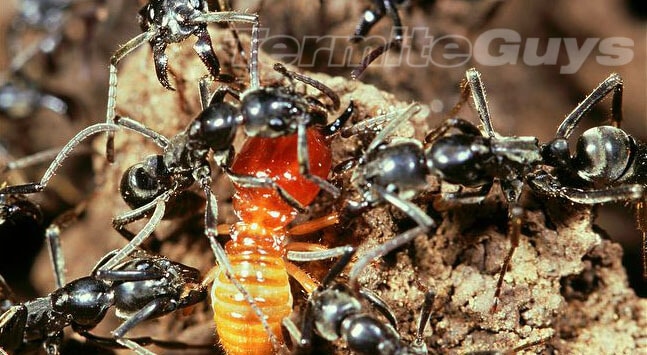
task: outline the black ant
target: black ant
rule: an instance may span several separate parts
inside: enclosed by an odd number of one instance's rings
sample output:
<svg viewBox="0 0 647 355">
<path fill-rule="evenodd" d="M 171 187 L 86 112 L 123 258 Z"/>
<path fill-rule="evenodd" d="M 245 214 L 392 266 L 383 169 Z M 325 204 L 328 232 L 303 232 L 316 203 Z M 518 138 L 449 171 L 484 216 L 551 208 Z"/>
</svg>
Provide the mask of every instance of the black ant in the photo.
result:
<svg viewBox="0 0 647 355">
<path fill-rule="evenodd" d="M 130 40 L 119 48 L 110 58 L 108 101 L 106 115 L 106 123 L 114 123 L 116 101 L 117 75 L 117 65 L 124 57 L 143 44 L 148 41 L 152 47 L 156 73 L 158 80 L 165 88 L 173 90 L 168 79 L 168 59 L 165 53 L 167 45 L 173 43 L 180 43 L 192 35 L 197 37 L 194 49 L 215 80 L 220 78 L 220 64 L 213 49 L 211 39 L 206 26 L 211 23 L 229 23 L 236 22 L 249 23 L 253 25 L 252 33 L 257 35 L 259 23 L 258 15 L 229 11 L 221 11 L 209 12 L 207 0 L 150 0 L 139 12 L 139 21 L 143 32 Z M 113 133 L 109 133 L 107 145 L 107 157 L 110 162 L 114 161 Z M 239 42 L 238 48 L 243 49 Z"/>
<path fill-rule="evenodd" d="M 471 69 L 466 72 L 467 84 L 463 93 L 464 101 L 471 92 L 487 137 L 473 124 L 458 118 L 449 119 L 426 136 L 424 146 L 416 140 L 400 138 L 388 143 L 383 142 L 401 123 L 412 116 L 411 108 L 396 117 L 376 136 L 360 159 L 350 182 L 360 191 L 361 201 L 348 201 L 345 209 L 358 211 L 385 201 L 400 209 L 417 223 L 418 227 L 404 233 L 412 238 L 419 233 L 425 233 L 436 225 L 424 211 L 407 200 L 426 188 L 428 175 L 437 177 L 444 181 L 478 189 L 474 191 L 446 194 L 443 198 L 468 203 L 478 202 L 488 194 L 495 180 L 499 180 L 508 204 L 511 227 L 510 231 L 513 247 L 518 241 L 523 213 L 519 200 L 526 175 L 543 162 L 538 141 L 533 137 L 503 137 L 495 135 L 491 123 L 483 86 L 478 71 Z M 498 282 L 502 282 L 509 256 L 504 265 Z M 386 117 L 378 117 L 371 120 L 377 122 L 384 121 Z M 497 306 L 500 284 L 494 297 Z M 352 127 L 347 133 L 357 131 L 357 127 Z M 459 133 L 446 134 L 453 129 Z M 376 123 L 366 122 L 361 127 Z"/>
<path fill-rule="evenodd" d="M 75 280 L 62 286 L 47 296 L 14 305 L 10 299 L 3 303 L 2 315 L 0 315 L 0 347 L 7 351 L 11 351 L 43 343 L 48 354 L 57 354 L 62 341 L 64 327 L 71 326 L 74 331 L 89 340 L 105 346 L 130 348 L 138 353 L 149 353 L 142 345 L 154 344 L 160 347 L 186 349 L 206 346 L 185 344 L 177 342 L 156 340 L 148 337 L 130 339 L 125 337 L 126 333 L 145 320 L 156 318 L 203 301 L 207 296 L 206 290 L 201 284 L 201 277 L 198 270 L 160 256 L 151 256 L 141 252 L 136 253 L 130 260 L 119 260 L 111 267 L 105 267 L 120 254 L 112 251 L 98 263 L 89 276 Z M 112 339 L 95 335 L 88 332 L 102 321 L 109 309 L 114 306 L 117 311 L 117 315 L 126 320 L 112 332 Z M 0 288 L 11 297 L 9 288 L 0 277 Z M 54 272 L 59 280 L 64 270 L 57 267 Z"/>
<path fill-rule="evenodd" d="M 300 329 L 287 317 L 282 323 L 295 342 L 299 350 L 311 349 L 313 333 L 317 334 L 328 341 L 344 340 L 349 350 L 359 354 L 385 354 L 402 355 L 407 354 L 424 355 L 428 354 L 428 348 L 422 335 L 429 321 L 436 294 L 431 290 L 426 291 L 418 322 L 414 339 L 411 343 L 405 343 L 397 332 L 397 320 L 389 306 L 375 293 L 358 285 L 359 274 L 372 261 L 387 254 L 411 241 L 410 237 L 402 235 L 368 251 L 357 260 L 348 275 L 348 286 L 335 281 L 350 262 L 355 252 L 355 248 L 347 246 L 340 258 L 331 268 L 319 287 L 311 294 L 303 314 L 302 325 Z M 514 354 L 525 349 L 546 343 L 552 336 L 524 344 L 507 351 L 492 350 L 468 352 L 469 355 L 491 355 Z M 367 301 L 387 319 L 388 324 L 362 309 L 362 300 Z"/>
<path fill-rule="evenodd" d="M 348 201 L 346 207 L 350 211 L 363 209 L 385 200 L 399 208 L 426 230 L 432 227 L 429 217 L 416 206 L 407 202 L 402 194 L 411 196 L 425 187 L 427 175 L 433 175 L 446 182 L 478 189 L 445 194 L 443 199 L 466 203 L 481 202 L 489 192 L 495 180 L 499 181 L 508 205 L 511 247 L 503 263 L 497 283 L 492 311 L 496 311 L 505 275 L 520 237 L 524 211 L 519 201 L 523 186 L 527 184 L 534 189 L 550 195 L 563 197 L 579 203 L 594 204 L 612 201 L 637 201 L 640 229 L 644 230 L 644 181 L 647 151 L 644 143 L 637 141 L 618 128 L 608 126 L 596 127 L 586 132 L 578 145 L 578 154 L 571 158 L 566 140 L 581 118 L 610 92 L 614 92 L 612 112 L 616 123 L 620 122 L 622 82 L 618 74 L 612 74 L 568 115 L 558 130 L 556 139 L 541 146 L 536 137 L 497 136 L 492 126 L 484 87 L 477 69 L 469 69 L 466 73 L 466 81 L 458 107 L 471 95 L 486 136 L 474 124 L 459 118 L 450 118 L 425 137 L 425 149 L 415 140 L 399 139 L 387 144 L 383 142 L 399 123 L 412 115 L 402 114 L 390 123 L 373 141 L 362 158 L 351 179 L 352 185 L 359 189 L 362 198 L 360 202 Z M 614 187 L 585 189 L 562 186 L 578 176 L 588 184 L 623 183 Z M 557 178 L 542 170 L 535 174 L 537 168 L 544 165 L 556 167 Z M 384 121 L 384 116 L 370 120 L 377 122 Z M 367 122 L 360 127 L 369 126 L 375 122 Z M 348 132 L 353 133 L 358 128 L 352 127 Z M 459 132 L 448 134 L 451 129 Z"/>
<path fill-rule="evenodd" d="M 619 74 L 613 73 L 603 81 L 563 120 L 556 132 L 555 138 L 541 147 L 545 165 L 555 167 L 551 174 L 542 169 L 528 178 L 529 185 L 535 192 L 568 200 L 575 203 L 593 205 L 611 202 L 630 201 L 635 203 L 637 227 L 642 233 L 643 278 L 647 278 L 647 143 L 640 141 L 620 128 L 621 117 L 623 82 Z M 573 156 L 567 142 L 581 120 L 596 104 L 602 101 L 609 93 L 613 93 L 611 111 L 612 125 L 597 126 L 586 130 L 578 139 Z"/>
<path fill-rule="evenodd" d="M 312 337 L 314 332 L 329 341 L 343 339 L 351 352 L 362 354 L 427 354 L 427 348 L 422 335 L 430 316 L 435 294 L 429 290 L 426 294 L 423 307 L 420 316 L 417 333 L 414 341 L 410 344 L 404 343 L 397 332 L 396 317 L 390 309 L 379 296 L 366 289 L 358 290 L 334 281 L 348 264 L 355 253 L 355 249 L 349 246 L 345 248 L 344 252 L 339 261 L 335 263 L 318 288 L 311 294 L 305 309 L 301 330 L 288 318 L 284 318 L 284 325 L 295 341 L 299 349 L 310 349 L 312 342 Z M 390 324 L 386 324 L 378 318 L 362 310 L 362 302 L 357 296 L 360 295 L 378 309 L 388 320 Z M 370 253 L 361 259 L 371 259 L 361 265 L 365 265 L 375 257 Z M 384 254 L 389 251 L 379 246 L 380 254 Z M 351 275 L 351 284 L 357 284 Z M 357 267 L 356 263 L 353 268 Z"/>
</svg>

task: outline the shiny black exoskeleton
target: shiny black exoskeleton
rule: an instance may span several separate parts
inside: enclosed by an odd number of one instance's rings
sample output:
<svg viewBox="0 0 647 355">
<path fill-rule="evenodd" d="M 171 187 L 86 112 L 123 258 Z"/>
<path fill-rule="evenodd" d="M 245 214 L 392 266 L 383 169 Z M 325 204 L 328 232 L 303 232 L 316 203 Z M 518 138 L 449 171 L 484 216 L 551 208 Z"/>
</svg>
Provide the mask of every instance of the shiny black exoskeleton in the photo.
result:
<svg viewBox="0 0 647 355">
<path fill-rule="evenodd" d="M 511 222 L 512 252 L 518 241 L 523 211 L 519 201 L 526 177 L 544 162 L 538 140 L 534 137 L 506 137 L 496 135 L 492 127 L 480 73 L 473 68 L 466 72 L 467 84 L 463 93 L 464 101 L 471 94 L 486 135 L 482 134 L 476 125 L 459 118 L 449 119 L 428 134 L 424 145 L 413 139 L 397 138 L 386 144 L 385 139 L 402 122 L 413 116 L 412 105 L 388 124 L 371 143 L 351 177 L 351 183 L 359 192 L 361 197 L 359 201 L 348 200 L 347 207 L 350 211 L 359 211 L 382 202 L 387 202 L 398 208 L 415 221 L 424 233 L 435 226 L 433 219 L 409 200 L 427 187 L 427 176 L 434 176 L 442 181 L 477 189 L 470 191 L 462 191 L 442 195 L 446 199 L 468 203 L 480 202 L 488 194 L 495 181 L 499 181 L 508 205 Z M 511 254 L 504 262 L 495 297 L 496 306 L 504 273 Z M 411 240 L 415 228 L 395 238 Z"/>
<path fill-rule="evenodd" d="M 43 343 L 48 354 L 57 354 L 65 327 L 71 326 L 74 331 L 93 341 L 112 346 L 119 346 L 126 333 L 143 321 L 159 317 L 179 309 L 202 302 L 206 297 L 206 289 L 201 284 L 201 277 L 199 271 L 191 267 L 157 256 L 149 256 L 142 253 L 109 269 L 103 269 L 103 262 L 113 255 L 110 254 L 100 262 L 89 276 L 78 279 L 64 285 L 47 296 L 15 305 L 5 303 L 0 318 L 0 347 L 8 351 L 13 351 Z M 98 325 L 111 307 L 115 307 L 118 316 L 126 320 L 112 334 L 114 338 L 104 338 L 90 334 L 89 331 Z M 158 345 L 174 347 L 183 347 L 187 344 L 163 342 L 148 338 L 133 339 L 138 343 L 145 344 L 154 343 Z M 8 285 L 1 284 L 0 289 L 8 290 Z"/>
<path fill-rule="evenodd" d="M 179 43 L 191 36 L 195 36 L 197 40 L 194 46 L 195 51 L 214 78 L 218 78 L 220 74 L 220 63 L 214 51 L 210 36 L 207 30 L 207 24 L 218 22 L 243 22 L 257 24 L 258 20 L 257 16 L 240 13 L 222 11 L 218 9 L 214 12 L 209 11 L 207 1 L 203 0 L 151 0 L 139 10 L 139 22 L 143 33 L 127 43 L 116 52 L 111 59 L 111 64 L 115 66 L 121 58 L 145 42 L 149 42 L 152 47 L 157 78 L 162 85 L 168 89 L 173 89 L 168 79 L 168 59 L 165 53 L 167 45 L 173 43 Z"/>
<path fill-rule="evenodd" d="M 46 227 L 43 222 L 43 213 L 38 205 L 21 195 L 8 195 L 0 194 L 0 241 L 3 246 L 0 250 L 0 273 L 13 282 L 27 278 L 35 257 L 41 249 Z"/>
<path fill-rule="evenodd" d="M 362 15 L 360 22 L 357 25 L 353 36 L 351 40 L 356 42 L 362 40 L 374 26 L 377 23 L 386 15 L 390 18 L 393 24 L 393 29 L 395 37 L 395 40 L 401 42 L 403 38 L 403 32 L 402 25 L 398 11 L 398 7 L 408 1 L 406 0 L 373 0 L 373 7 L 366 9 Z"/>
<path fill-rule="evenodd" d="M 636 207 L 636 226 L 642 233 L 643 278 L 647 278 L 647 143 L 640 141 L 620 128 L 623 84 L 621 76 L 614 72 L 595 89 L 566 117 L 558 128 L 554 139 L 541 146 L 545 164 L 554 167 L 553 171 L 540 170 L 529 178 L 529 186 L 538 193 L 566 199 L 575 203 L 592 205 L 610 202 L 633 202 Z M 590 111 L 593 106 L 603 100 L 610 93 L 612 93 L 611 117 L 613 125 L 597 126 L 587 130 L 579 137 L 573 155 L 569 147 L 568 140 L 583 117 Z"/>
<path fill-rule="evenodd" d="M 313 332 L 329 341 L 343 340 L 351 352 L 359 354 L 384 355 L 427 354 L 427 348 L 422 335 L 428 321 L 435 296 L 434 292 L 427 292 L 420 316 L 416 338 L 411 344 L 405 343 L 395 329 L 396 325 L 396 320 L 390 309 L 378 296 L 367 290 L 356 291 L 352 288 L 334 281 L 340 274 L 350 261 L 355 252 L 354 248 L 348 246 L 341 258 L 331 269 L 317 289 L 311 294 L 305 309 L 301 330 L 297 331 L 291 321 L 284 319 L 284 325 L 296 341 L 297 348 L 308 349 L 311 345 Z M 370 303 L 384 314 L 391 324 L 385 324 L 382 320 L 363 309 L 362 298 Z"/>
<path fill-rule="evenodd" d="M 139 21 L 142 31 L 155 33 L 150 42 L 153 52 L 156 72 L 159 82 L 168 89 L 172 88 L 168 80 L 168 60 L 164 52 L 168 44 L 181 42 L 190 36 L 195 35 L 198 39 L 194 47 L 195 51 L 214 77 L 219 77 L 220 65 L 213 49 L 210 37 L 207 31 L 207 22 L 201 21 L 194 21 L 194 19 L 208 12 L 207 2 L 203 0 L 152 0 L 139 10 Z"/>
</svg>

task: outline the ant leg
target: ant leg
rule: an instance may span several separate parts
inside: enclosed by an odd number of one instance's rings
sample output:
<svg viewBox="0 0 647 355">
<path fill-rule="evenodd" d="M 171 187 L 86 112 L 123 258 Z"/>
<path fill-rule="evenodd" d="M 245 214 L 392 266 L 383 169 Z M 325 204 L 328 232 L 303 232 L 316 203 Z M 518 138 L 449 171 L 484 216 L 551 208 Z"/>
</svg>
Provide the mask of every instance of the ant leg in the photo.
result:
<svg viewBox="0 0 647 355">
<path fill-rule="evenodd" d="M 444 200 L 449 201 L 457 201 L 466 204 L 473 204 L 481 202 L 488 194 L 493 185 L 492 181 L 486 184 L 481 186 L 476 190 L 472 191 L 461 191 L 450 193 L 442 193 L 441 196 Z"/>
<path fill-rule="evenodd" d="M 111 332 L 114 337 L 118 340 L 124 337 L 126 333 L 142 322 L 150 318 L 154 315 L 165 309 L 169 309 L 172 305 L 173 301 L 169 296 L 165 298 L 156 298 L 140 309 L 121 324 L 118 328 Z"/>
<path fill-rule="evenodd" d="M 519 240 L 524 217 L 524 208 L 514 205 L 510 208 L 509 217 L 510 218 L 508 235 L 510 240 L 511 245 L 502 265 L 497 282 L 494 297 L 494 302 L 490 310 L 490 313 L 496 313 L 500 301 L 500 297 L 505 275 L 510 266 L 511 260 L 514 253 L 519 244 Z"/>
<path fill-rule="evenodd" d="M 643 199 L 636 204 L 636 213 L 637 225 L 638 229 L 642 232 L 642 253 L 643 279 L 647 281 L 647 197 L 643 197 Z"/>
<path fill-rule="evenodd" d="M 198 56 L 202 61 L 208 69 L 212 76 L 217 79 L 220 73 L 220 63 L 215 53 L 213 48 L 211 39 L 206 27 L 206 25 L 200 25 L 195 33 L 197 40 L 193 47 Z"/>
<path fill-rule="evenodd" d="M 310 161 L 307 136 L 307 127 L 304 122 L 299 122 L 297 130 L 297 162 L 298 160 L 300 174 L 317 185 L 322 189 L 326 191 L 336 198 L 340 195 L 339 189 L 323 178 L 319 176 L 312 174 L 310 168 Z"/>
<path fill-rule="evenodd" d="M 0 344 L 8 350 L 18 349 L 22 343 L 28 318 L 28 312 L 26 306 L 20 304 L 11 307 L 5 312 L 0 315 Z"/>
<path fill-rule="evenodd" d="M 113 132 L 119 129 L 119 127 L 113 124 L 107 123 L 95 124 L 84 129 L 78 133 L 62 148 L 48 168 L 41 179 L 39 183 L 31 183 L 20 185 L 11 186 L 0 189 L 0 194 L 28 194 L 42 191 L 47 185 L 50 179 L 55 175 L 56 171 L 74 148 L 87 138 L 95 134 L 102 132 Z"/>
<path fill-rule="evenodd" d="M 546 172 L 542 171 L 536 174 L 532 174 L 527 177 L 528 184 L 533 190 L 552 197 L 556 197 L 566 199 L 575 203 L 592 205 L 611 202 L 634 201 L 639 201 L 647 195 L 645 186 L 638 184 L 626 184 L 596 189 L 581 189 L 562 186 L 558 179 Z"/>
<path fill-rule="evenodd" d="M 154 141 L 160 148 L 164 149 L 169 145 L 169 141 L 166 137 L 150 128 L 137 121 L 125 116 L 115 116 L 114 123 L 122 127 L 126 128 L 130 130 L 138 133 Z"/>
<path fill-rule="evenodd" d="M 320 91 L 330 98 L 333 104 L 333 109 L 338 110 L 340 106 L 340 99 L 338 95 L 329 87 L 323 83 L 310 77 L 303 75 L 287 69 L 283 64 L 279 63 L 274 63 L 273 69 L 283 75 L 290 79 L 295 79 Z"/>
<path fill-rule="evenodd" d="M 614 126 L 619 127 L 622 120 L 622 113 L 621 109 L 622 103 L 623 81 L 619 74 L 613 73 L 602 82 L 570 113 L 566 117 L 557 130 L 555 138 L 559 138 L 568 139 L 585 114 L 589 112 L 593 106 L 604 99 L 609 93 L 613 91 L 611 112 Z"/>
<path fill-rule="evenodd" d="M 471 68 L 466 71 L 467 86 L 465 86 L 464 92 L 467 90 L 466 94 L 470 92 L 477 112 L 484 129 L 488 136 L 492 139 L 495 135 L 494 130 L 492 126 L 489 109 L 487 103 L 485 88 L 482 81 L 480 72 L 474 68 Z"/>
<path fill-rule="evenodd" d="M 213 349 L 214 345 L 212 344 L 187 344 L 182 342 L 161 340 L 148 337 L 137 337 L 135 338 L 123 338 L 122 343 L 126 343 L 133 342 L 140 346 L 155 345 L 162 348 L 174 350 L 197 349 Z M 88 341 L 103 347 L 114 348 L 121 348 L 125 347 L 136 350 L 132 348 L 141 349 L 138 347 L 129 347 L 124 344 L 119 343 L 117 339 L 113 338 L 99 336 L 85 331 L 78 331 L 77 333 L 83 337 Z"/>
<path fill-rule="evenodd" d="M 54 219 L 54 221 L 47 228 L 45 232 L 45 237 L 47 242 L 56 282 L 56 288 L 59 289 L 63 287 L 66 283 L 65 276 L 65 259 L 62 251 L 60 237 L 61 230 L 68 227 L 72 223 L 74 223 L 85 207 L 82 203 L 80 206 L 72 210 L 66 212 Z"/>
<path fill-rule="evenodd" d="M 116 93 L 118 79 L 117 74 L 117 65 L 124 57 L 144 43 L 149 41 L 155 36 L 154 31 L 148 31 L 138 35 L 130 40 L 122 46 L 112 55 L 110 59 L 108 96 L 106 114 L 106 123 L 111 124 L 114 122 L 117 91 Z M 106 150 L 107 160 L 112 163 L 114 160 L 114 132 L 109 132 L 106 144 Z"/>
<path fill-rule="evenodd" d="M 250 73 L 250 89 L 254 89 L 260 87 L 260 82 L 258 74 L 258 59 L 259 37 L 259 19 L 257 14 L 249 14 L 231 11 L 225 11 L 221 12 L 213 12 L 203 13 L 195 17 L 194 22 L 218 23 L 219 22 L 230 22 L 251 23 L 252 27 L 251 54 L 249 71 Z"/>
<path fill-rule="evenodd" d="M 21 169 L 35 165 L 41 164 L 52 161 L 58 154 L 61 149 L 60 147 L 56 147 L 43 151 L 24 157 L 8 162 L 5 166 L 0 169 L 0 173 L 4 174 L 12 170 Z"/>
<path fill-rule="evenodd" d="M 14 293 L 2 275 L 0 275 L 0 314 L 4 313 L 7 310 L 15 303 L 16 299 Z"/>
<path fill-rule="evenodd" d="M 247 188 L 268 188 L 273 189 L 292 207 L 301 212 L 305 211 L 305 207 L 300 203 L 291 195 L 273 180 L 269 178 L 265 178 L 248 175 L 235 174 L 229 167 L 225 165 L 220 166 L 232 182 L 240 187 Z"/>
<path fill-rule="evenodd" d="M 423 336 L 424 331 L 431 315 L 431 311 L 436 294 L 433 290 L 428 290 L 430 291 L 425 292 L 425 297 L 423 305 L 421 311 L 415 338 L 411 345 L 413 351 L 412 352 L 416 354 L 427 354 L 427 347 L 424 341 Z"/>
<path fill-rule="evenodd" d="M 157 206 L 159 196 L 151 202 L 132 210 L 123 213 L 113 218 L 112 223 L 113 228 L 121 234 L 127 239 L 131 240 L 131 232 L 124 229 L 125 225 L 132 223 L 145 217 L 148 212 Z"/>
<path fill-rule="evenodd" d="M 387 42 L 386 44 L 377 47 L 364 57 L 362 59 L 357 67 L 353 70 L 351 72 L 350 76 L 352 80 L 357 80 L 363 73 L 367 69 L 369 65 L 392 47 L 400 47 L 400 42 L 396 40 Z"/>
<path fill-rule="evenodd" d="M 372 151 L 378 147 L 389 135 L 393 134 L 402 123 L 412 118 L 421 110 L 421 106 L 417 103 L 414 102 L 398 113 L 398 111 L 394 112 L 398 116 L 396 116 L 380 131 L 369 145 L 366 150 L 366 154 Z"/>
<path fill-rule="evenodd" d="M 427 229 L 428 230 L 435 227 L 436 225 L 435 221 L 416 205 L 406 200 L 402 199 L 396 195 L 391 193 L 380 187 L 375 186 L 375 188 L 382 198 L 414 220 L 418 225 Z"/>
<path fill-rule="evenodd" d="M 350 40 L 352 43 L 356 43 L 362 40 L 366 35 L 379 20 L 384 16 L 386 11 L 383 0 L 375 0 L 375 9 L 366 9 L 363 14 L 360 21 L 357 25 L 353 35 Z"/>
<path fill-rule="evenodd" d="M 402 43 L 403 37 L 402 25 L 396 5 L 394 4 L 394 0 L 381 0 L 382 3 L 387 15 L 392 19 L 395 36 L 394 42 L 398 47 Z"/>
<path fill-rule="evenodd" d="M 146 240 L 154 230 L 162 219 L 163 218 L 167 202 L 173 191 L 167 191 L 150 203 L 155 203 L 155 209 L 150 219 L 146 224 L 129 243 L 112 256 L 108 261 L 99 268 L 99 270 L 109 270 L 115 267 L 120 262 L 136 250 L 136 248 Z"/>
</svg>

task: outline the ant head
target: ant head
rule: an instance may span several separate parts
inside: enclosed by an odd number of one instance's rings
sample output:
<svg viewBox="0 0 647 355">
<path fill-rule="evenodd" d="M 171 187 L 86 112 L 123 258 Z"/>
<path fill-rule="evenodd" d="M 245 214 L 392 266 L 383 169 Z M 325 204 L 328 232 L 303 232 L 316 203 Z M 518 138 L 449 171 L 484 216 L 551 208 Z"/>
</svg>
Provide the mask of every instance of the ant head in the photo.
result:
<svg viewBox="0 0 647 355">
<path fill-rule="evenodd" d="M 408 139 L 394 139 L 391 143 L 380 146 L 369 154 L 365 160 L 364 176 L 367 180 L 392 192 L 400 194 L 411 194 L 427 185 L 426 180 L 427 170 L 425 164 L 425 159 L 421 144 L 417 141 Z"/>
<path fill-rule="evenodd" d="M 179 299 L 177 300 L 178 308 L 183 308 L 192 306 L 203 301 L 207 298 L 207 289 L 201 284 L 202 280 L 200 271 L 192 267 L 177 262 L 169 261 L 173 264 L 173 268 L 177 274 L 183 288 Z"/>
<path fill-rule="evenodd" d="M 441 137 L 434 141 L 432 145 L 426 150 L 425 155 L 429 173 L 434 175 L 450 183 L 459 184 L 469 187 L 479 186 L 484 184 L 491 180 L 487 171 L 489 163 L 494 159 L 485 138 L 480 136 L 461 134 L 455 134 Z"/>
<path fill-rule="evenodd" d="M 327 340 L 332 341 L 336 340 L 339 336 L 339 326 L 345 318 L 353 314 L 360 312 L 362 307 L 358 299 L 354 297 L 351 290 L 346 285 L 336 283 L 325 289 L 317 292 L 313 305 L 314 309 L 312 314 L 315 327 L 320 336 Z"/>
<path fill-rule="evenodd" d="M 267 87 L 247 92 L 241 99 L 241 109 L 246 135 L 273 138 L 295 133 L 299 124 L 307 125 L 316 124 L 325 124 L 326 119 L 325 108 L 322 113 L 311 103 L 302 96 L 287 88 L 280 87 Z"/>
<path fill-rule="evenodd" d="M 295 116 L 304 114 L 300 105 L 296 104 L 294 94 L 291 90 L 281 87 L 266 87 L 246 93 L 241 101 L 241 112 L 243 117 L 245 132 L 250 136 L 256 136 L 272 138 L 278 137 L 297 131 Z"/>
<path fill-rule="evenodd" d="M 132 166 L 125 171 L 122 177 L 120 185 L 120 190 L 123 200 L 132 208 L 136 208 L 154 200 L 159 195 L 170 188 L 171 184 L 171 178 L 166 166 L 161 155 L 154 155 L 148 157 L 143 161 Z"/>
<path fill-rule="evenodd" d="M 183 34 L 186 36 L 192 32 L 195 24 L 188 26 L 183 23 L 190 19 L 197 11 L 202 12 L 206 9 L 206 2 L 203 0 L 152 0 L 139 10 L 139 20 L 140 26 L 143 31 L 148 31 L 153 25 L 157 27 L 167 28 L 173 34 Z"/>
<path fill-rule="evenodd" d="M 575 154 L 573 158 L 573 165 L 579 177 L 587 181 L 602 184 L 607 184 L 612 183 L 621 178 L 626 171 L 631 162 L 631 154 L 634 143 L 630 136 L 625 132 L 618 128 L 610 126 L 598 126 L 585 131 L 579 138 L 577 142 Z"/>
<path fill-rule="evenodd" d="M 213 102 L 207 107 L 206 107 L 194 121 L 189 129 L 189 134 L 191 138 L 198 139 L 204 143 L 215 152 L 224 151 L 229 149 L 235 137 L 236 131 L 242 120 L 239 108 L 227 102 Z"/>
</svg>

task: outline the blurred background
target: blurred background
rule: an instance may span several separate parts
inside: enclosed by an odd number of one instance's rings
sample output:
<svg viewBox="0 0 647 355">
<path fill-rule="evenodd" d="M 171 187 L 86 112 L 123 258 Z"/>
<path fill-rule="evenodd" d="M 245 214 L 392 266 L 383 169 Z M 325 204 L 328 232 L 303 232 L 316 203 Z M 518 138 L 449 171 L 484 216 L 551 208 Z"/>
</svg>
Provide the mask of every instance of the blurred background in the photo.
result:
<svg viewBox="0 0 647 355">
<path fill-rule="evenodd" d="M 390 51 L 370 67 L 359 80 L 372 84 L 402 100 L 414 100 L 430 105 L 432 112 L 428 119 L 432 126 L 443 121 L 459 99 L 459 85 L 467 68 L 476 67 L 483 75 L 495 130 L 504 135 L 531 135 L 545 141 L 550 139 L 561 121 L 585 96 L 612 72 L 620 73 L 624 79 L 622 128 L 639 139 L 647 141 L 647 9 L 644 0 L 566 0 L 546 2 L 528 1 L 453 0 L 421 1 L 410 0 L 399 7 L 405 34 L 402 49 Z M 43 150 L 63 146 L 80 128 L 104 120 L 107 91 L 108 59 L 117 47 L 140 32 L 136 14 L 144 1 L 11 0 L 3 2 L 0 18 L 0 109 L 0 164 Z M 371 1 L 326 0 L 321 2 L 289 0 L 263 1 L 232 1 L 232 9 L 259 13 L 267 38 L 261 47 L 279 60 L 303 69 L 347 77 L 366 52 L 391 38 L 392 22 L 385 17 L 371 30 L 367 39 L 357 44 L 348 41 L 365 9 L 374 5 Z M 42 229 L 56 216 L 87 198 L 95 188 L 90 155 L 82 152 L 68 163 L 46 191 L 34 199 L 43 209 L 43 224 L 35 225 L 31 219 L 0 226 L 0 272 L 22 297 L 34 297 L 43 293 L 29 281 L 32 263 L 42 244 Z M 597 222 L 611 238 L 625 247 L 625 265 L 637 294 L 647 297 L 647 285 L 640 277 L 640 233 L 636 230 L 633 206 L 616 204 L 601 207 Z M 38 180 L 43 171 L 40 167 L 13 172 L 1 178 L 0 183 L 15 184 Z M 606 122 L 609 117 L 610 100 L 606 100 L 590 113 L 577 131 Z M 519 36 L 518 40 L 494 39 L 486 49 L 478 46 L 494 29 Z M 483 58 L 505 56 L 506 62 L 495 66 Z M 474 121 L 477 115 L 465 107 L 459 115 Z M 30 93 L 27 100 L 13 94 L 11 88 Z M 48 7 L 49 11 L 39 17 L 36 4 Z M 573 53 L 573 43 L 587 52 L 577 55 Z M 605 47 L 604 43 L 621 43 L 614 48 Z M 32 55 L 27 52 L 35 45 L 39 49 Z M 151 51 L 147 45 L 140 50 Z"/>
</svg>

